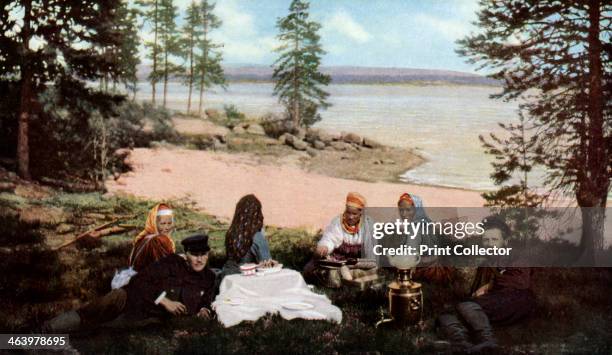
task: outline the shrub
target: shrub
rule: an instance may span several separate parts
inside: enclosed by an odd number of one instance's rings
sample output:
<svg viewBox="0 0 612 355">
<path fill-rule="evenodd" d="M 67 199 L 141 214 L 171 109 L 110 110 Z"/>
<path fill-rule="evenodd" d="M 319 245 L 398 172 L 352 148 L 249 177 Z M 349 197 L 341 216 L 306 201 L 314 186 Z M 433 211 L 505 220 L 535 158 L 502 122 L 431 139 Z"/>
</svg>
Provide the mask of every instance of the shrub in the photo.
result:
<svg viewBox="0 0 612 355">
<path fill-rule="evenodd" d="M 233 120 L 236 121 L 241 121 L 245 119 L 246 118 L 245 114 L 239 111 L 237 107 L 233 104 L 229 104 L 231 105 L 224 105 L 224 110 L 226 118 L 231 121 Z"/>
</svg>

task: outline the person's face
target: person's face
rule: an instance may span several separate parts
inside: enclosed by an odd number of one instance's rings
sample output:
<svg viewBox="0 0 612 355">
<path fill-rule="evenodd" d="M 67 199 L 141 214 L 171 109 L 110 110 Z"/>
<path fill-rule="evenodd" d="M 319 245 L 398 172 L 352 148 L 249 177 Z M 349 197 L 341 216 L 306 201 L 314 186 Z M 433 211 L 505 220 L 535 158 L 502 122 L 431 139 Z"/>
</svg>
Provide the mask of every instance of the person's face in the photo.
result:
<svg viewBox="0 0 612 355">
<path fill-rule="evenodd" d="M 199 272 L 203 270 L 206 266 L 208 259 L 208 252 L 192 252 L 188 251 L 186 254 L 187 260 L 190 266 L 194 271 Z"/>
<path fill-rule="evenodd" d="M 414 218 L 416 214 L 416 207 L 406 201 L 402 200 L 401 200 L 398 205 L 399 214 L 400 216 L 403 220 L 412 221 Z"/>
<path fill-rule="evenodd" d="M 500 248 L 505 246 L 506 242 L 502 236 L 502 232 L 498 229 L 490 229 L 485 231 L 482 238 L 482 246 L 488 248 L 492 247 L 496 247 Z"/>
<path fill-rule="evenodd" d="M 159 234 L 168 235 L 172 232 L 173 226 L 174 225 L 173 220 L 173 216 L 158 216 L 157 219 L 157 227 Z"/>
<path fill-rule="evenodd" d="M 345 219 L 346 223 L 350 226 L 354 226 L 358 224 L 360 220 L 362 214 L 362 210 L 358 208 L 350 206 L 346 206 L 346 208 L 344 214 Z"/>
</svg>

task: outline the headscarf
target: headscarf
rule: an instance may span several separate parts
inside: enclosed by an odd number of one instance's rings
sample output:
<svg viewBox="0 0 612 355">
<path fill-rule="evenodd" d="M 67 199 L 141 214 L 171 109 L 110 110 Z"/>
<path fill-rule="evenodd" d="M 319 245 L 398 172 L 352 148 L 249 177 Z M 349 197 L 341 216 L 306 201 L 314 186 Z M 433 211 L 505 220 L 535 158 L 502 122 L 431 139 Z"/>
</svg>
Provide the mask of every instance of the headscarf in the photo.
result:
<svg viewBox="0 0 612 355">
<path fill-rule="evenodd" d="M 226 234 L 225 243 L 227 257 L 239 262 L 249 251 L 253 243 L 253 236 L 263 228 L 263 216 L 261 203 L 254 194 L 250 194 L 241 198 L 237 203 L 232 222 Z"/>
<path fill-rule="evenodd" d="M 429 221 L 429 218 L 425 212 L 422 200 L 420 197 L 414 194 L 407 193 L 403 193 L 400 197 L 398 201 L 398 206 L 401 201 L 405 201 L 415 207 L 416 211 L 414 220 L 418 221 L 423 220 Z"/>
<path fill-rule="evenodd" d="M 158 214 L 165 214 L 170 212 L 160 212 L 163 211 L 172 211 L 170 206 L 163 203 L 159 203 L 152 208 L 149 212 L 146 220 L 144 229 L 136 236 L 134 240 L 134 244 L 145 237 L 151 235 L 158 235 L 159 233 L 157 227 L 157 220 Z M 172 242 L 172 249 L 175 250 L 174 240 L 173 242 L 171 238 L 169 238 Z"/>
<path fill-rule="evenodd" d="M 363 210 L 366 205 L 366 199 L 360 194 L 356 192 L 348 192 L 346 199 L 346 207 L 352 207 L 357 208 Z M 342 221 L 342 227 L 347 233 L 351 234 L 355 234 L 359 232 L 361 225 L 361 219 L 356 225 L 352 226 L 347 223 L 344 213 L 343 212 Z"/>
</svg>

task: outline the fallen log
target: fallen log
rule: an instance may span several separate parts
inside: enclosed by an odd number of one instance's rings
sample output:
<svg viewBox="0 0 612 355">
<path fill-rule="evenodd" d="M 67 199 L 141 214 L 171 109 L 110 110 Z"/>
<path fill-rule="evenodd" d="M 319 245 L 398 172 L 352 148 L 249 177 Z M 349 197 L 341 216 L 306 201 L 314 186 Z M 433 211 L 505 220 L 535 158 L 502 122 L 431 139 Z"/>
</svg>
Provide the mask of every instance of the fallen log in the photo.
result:
<svg viewBox="0 0 612 355">
<path fill-rule="evenodd" d="M 93 192 L 102 190 L 102 188 L 92 183 L 76 182 L 71 182 L 49 178 L 47 177 L 43 177 L 39 180 L 45 184 L 61 188 L 64 190 L 71 192 Z"/>
<path fill-rule="evenodd" d="M 109 222 L 81 234 L 74 239 L 70 241 L 66 242 L 52 250 L 56 251 L 67 246 L 71 245 L 75 243 L 79 240 L 88 237 L 98 238 L 113 234 L 116 234 L 135 229 L 139 228 L 138 226 L 125 224 L 118 224 L 119 221 L 115 220 L 116 221 Z"/>
</svg>

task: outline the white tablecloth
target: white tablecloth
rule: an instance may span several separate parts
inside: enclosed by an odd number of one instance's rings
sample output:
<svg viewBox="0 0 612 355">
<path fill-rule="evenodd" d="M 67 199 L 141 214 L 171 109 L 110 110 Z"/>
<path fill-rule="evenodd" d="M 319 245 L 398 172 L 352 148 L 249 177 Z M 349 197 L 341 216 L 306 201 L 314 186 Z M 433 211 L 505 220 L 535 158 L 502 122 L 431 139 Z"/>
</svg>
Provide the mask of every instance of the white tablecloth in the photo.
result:
<svg viewBox="0 0 612 355">
<path fill-rule="evenodd" d="M 274 314 L 278 313 L 285 319 L 301 318 L 315 320 L 330 320 L 340 323 L 342 319 L 342 313 L 340 309 L 332 304 L 326 296 L 312 292 L 308 287 L 301 274 L 293 270 L 284 269 L 279 272 L 260 276 L 243 276 L 239 274 L 226 276 L 220 286 L 220 292 L 212 305 L 217 314 L 218 320 L 227 328 L 246 320 L 255 321 L 267 313 Z M 313 308 L 305 310 L 289 310 L 281 305 L 293 302 L 301 302 L 311 304 Z"/>
</svg>

